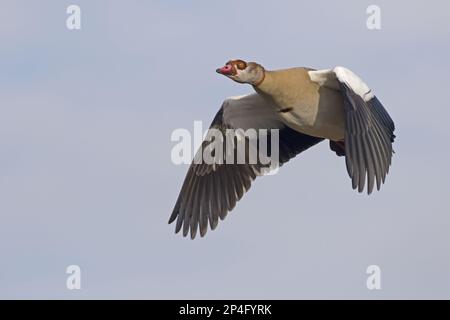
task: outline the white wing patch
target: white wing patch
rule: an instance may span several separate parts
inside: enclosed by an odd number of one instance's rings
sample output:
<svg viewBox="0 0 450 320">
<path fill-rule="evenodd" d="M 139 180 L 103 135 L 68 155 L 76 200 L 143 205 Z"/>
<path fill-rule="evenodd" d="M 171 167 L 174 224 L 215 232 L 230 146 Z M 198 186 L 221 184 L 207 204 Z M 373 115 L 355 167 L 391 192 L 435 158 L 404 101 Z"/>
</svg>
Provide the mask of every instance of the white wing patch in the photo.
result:
<svg viewBox="0 0 450 320">
<path fill-rule="evenodd" d="M 251 95 L 252 94 L 244 94 L 246 95 L 231 96 L 226 99 L 227 101 L 227 99 L 234 100 L 238 100 Z"/>
<path fill-rule="evenodd" d="M 340 91 L 340 87 L 338 82 L 345 83 L 351 90 L 357 94 L 366 101 L 371 100 L 374 96 L 374 95 L 370 88 L 355 74 L 350 70 L 344 67 L 338 66 L 333 69 L 310 71 L 308 73 L 310 77 L 311 81 L 315 82 L 322 86 L 328 87 L 328 88 Z"/>
<path fill-rule="evenodd" d="M 320 86 L 324 86 L 331 89 L 335 90 L 340 91 L 340 87 L 336 77 L 336 75 L 333 70 L 329 69 L 324 69 L 326 70 L 309 71 L 308 73 L 311 80 L 312 81 L 319 84 Z"/>
<path fill-rule="evenodd" d="M 348 69 L 343 67 L 335 67 L 333 70 L 338 80 L 348 85 L 352 90 L 366 101 L 370 100 L 375 96 L 371 90 L 358 76 Z"/>
</svg>

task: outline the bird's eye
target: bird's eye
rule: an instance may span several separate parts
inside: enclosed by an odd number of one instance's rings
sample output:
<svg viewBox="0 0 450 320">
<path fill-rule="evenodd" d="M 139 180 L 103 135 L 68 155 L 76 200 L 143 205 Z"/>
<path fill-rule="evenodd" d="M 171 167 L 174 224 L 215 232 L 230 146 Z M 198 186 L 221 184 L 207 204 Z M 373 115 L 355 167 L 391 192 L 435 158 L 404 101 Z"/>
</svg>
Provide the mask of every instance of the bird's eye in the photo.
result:
<svg viewBox="0 0 450 320">
<path fill-rule="evenodd" d="M 244 70 L 247 66 L 247 64 L 243 61 L 238 61 L 237 64 L 238 69 L 240 70 Z"/>
</svg>

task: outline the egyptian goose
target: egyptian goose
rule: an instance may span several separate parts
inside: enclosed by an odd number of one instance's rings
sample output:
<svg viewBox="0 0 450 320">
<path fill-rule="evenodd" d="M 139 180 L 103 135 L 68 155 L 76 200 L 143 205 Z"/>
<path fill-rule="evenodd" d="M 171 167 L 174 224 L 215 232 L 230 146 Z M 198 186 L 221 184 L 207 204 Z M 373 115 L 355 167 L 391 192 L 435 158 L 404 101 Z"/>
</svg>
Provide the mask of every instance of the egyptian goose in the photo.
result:
<svg viewBox="0 0 450 320">
<path fill-rule="evenodd" d="M 239 83 L 251 84 L 256 92 L 245 96 L 227 98 L 212 122 L 210 129 L 226 130 L 232 128 L 279 129 L 279 161 L 281 165 L 305 150 L 325 139 L 329 139 L 330 147 L 338 156 L 345 156 L 347 170 L 352 182 L 352 188 L 362 193 L 366 184 L 368 194 L 372 193 L 375 183 L 378 191 L 388 172 L 393 152 L 392 145 L 395 137 L 393 121 L 378 99 L 364 82 L 351 71 L 343 67 L 325 70 L 316 70 L 302 67 L 271 71 L 265 70 L 260 64 L 238 60 L 231 60 L 223 67 L 215 71 Z M 176 220 L 176 234 L 183 228 L 183 237 L 190 232 L 191 238 L 195 238 L 198 228 L 202 237 L 207 233 L 208 221 L 212 231 L 217 227 L 219 219 L 223 220 L 250 187 L 253 180 L 258 176 L 264 174 L 261 163 L 247 164 L 226 163 L 222 161 L 215 164 L 197 163 L 193 162 L 188 171 L 169 221 L 170 224 Z M 205 140 L 198 153 L 205 144 Z"/>
</svg>

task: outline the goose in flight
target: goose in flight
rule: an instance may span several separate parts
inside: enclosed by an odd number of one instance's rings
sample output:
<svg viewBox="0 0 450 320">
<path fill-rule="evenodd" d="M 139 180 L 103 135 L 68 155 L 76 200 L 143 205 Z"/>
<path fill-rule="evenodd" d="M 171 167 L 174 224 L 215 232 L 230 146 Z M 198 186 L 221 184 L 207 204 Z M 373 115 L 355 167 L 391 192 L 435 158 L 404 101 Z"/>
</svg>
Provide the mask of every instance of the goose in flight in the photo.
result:
<svg viewBox="0 0 450 320">
<path fill-rule="evenodd" d="M 266 70 L 258 63 L 239 60 L 231 60 L 215 71 L 239 83 L 250 84 L 255 92 L 244 96 L 227 98 L 213 120 L 210 129 L 224 133 L 229 129 L 278 129 L 278 163 L 281 165 L 305 150 L 324 140 L 329 140 L 330 149 L 340 156 L 344 156 L 347 170 L 352 182 L 352 188 L 362 192 L 366 188 L 369 195 L 375 187 L 379 190 L 388 173 L 393 153 L 394 131 L 394 122 L 372 91 L 360 78 L 351 71 L 343 67 L 321 70 L 300 67 L 271 71 Z M 192 161 L 168 223 L 176 222 L 175 232 L 182 230 L 183 236 L 190 235 L 193 240 L 199 230 L 202 237 L 206 234 L 209 225 L 212 231 L 217 227 L 219 219 L 223 220 L 250 187 L 255 177 L 266 174 L 265 167 L 260 161 L 248 162 L 225 161 L 224 156 L 220 155 L 221 159 L 212 163 Z M 209 144 L 206 138 L 196 155 L 202 155 L 201 150 Z M 271 149 L 273 141 L 268 137 L 267 149 Z M 236 144 L 231 143 L 231 148 L 236 148 Z M 229 147 L 229 142 L 222 142 Z"/>
</svg>

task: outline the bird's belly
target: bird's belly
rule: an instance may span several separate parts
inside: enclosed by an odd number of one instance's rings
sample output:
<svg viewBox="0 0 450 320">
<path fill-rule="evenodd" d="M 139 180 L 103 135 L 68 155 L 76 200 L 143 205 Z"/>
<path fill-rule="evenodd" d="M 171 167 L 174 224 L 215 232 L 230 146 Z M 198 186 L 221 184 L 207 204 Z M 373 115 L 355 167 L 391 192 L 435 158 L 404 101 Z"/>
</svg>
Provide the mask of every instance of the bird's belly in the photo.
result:
<svg viewBox="0 0 450 320">
<path fill-rule="evenodd" d="M 331 122 L 324 122 L 316 118 L 312 123 L 303 117 L 293 113 L 288 115 L 282 115 L 285 124 L 291 128 L 299 132 L 313 136 L 318 137 L 329 139 L 335 141 L 340 141 L 344 139 L 345 132 L 344 125 L 343 121 Z"/>
<path fill-rule="evenodd" d="M 302 133 L 313 136 L 320 137 L 336 141 L 343 140 L 345 135 L 344 108 L 341 96 L 334 91 L 329 90 L 321 93 L 321 99 L 317 105 L 306 105 L 294 107 L 288 112 L 280 112 L 280 115 L 287 126 Z"/>
</svg>

